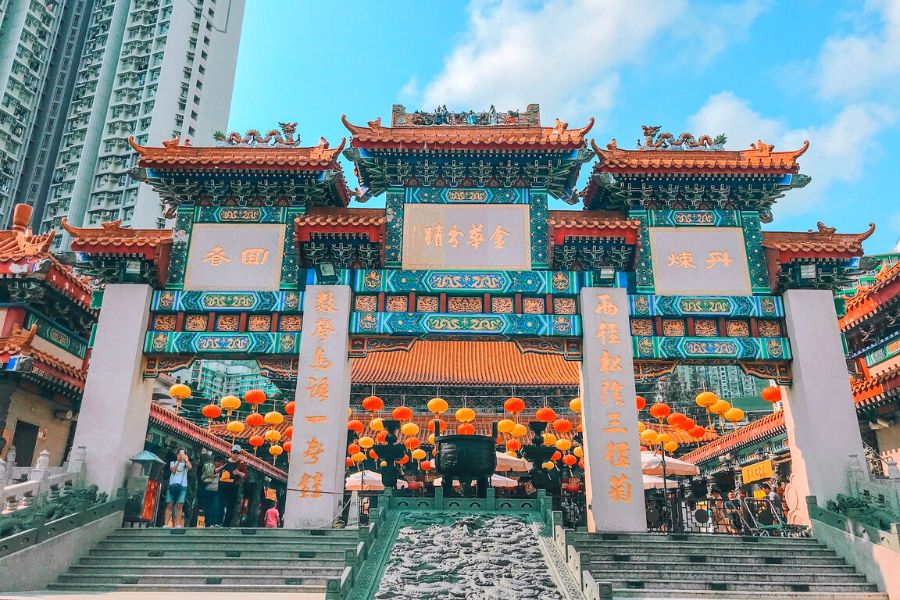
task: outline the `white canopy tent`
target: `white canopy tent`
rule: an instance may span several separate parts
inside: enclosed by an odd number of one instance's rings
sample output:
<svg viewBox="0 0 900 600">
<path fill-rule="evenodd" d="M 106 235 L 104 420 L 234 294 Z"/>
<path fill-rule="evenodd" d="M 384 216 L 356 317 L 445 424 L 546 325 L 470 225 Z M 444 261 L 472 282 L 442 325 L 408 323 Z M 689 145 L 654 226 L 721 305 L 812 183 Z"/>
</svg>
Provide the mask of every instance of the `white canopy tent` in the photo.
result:
<svg viewBox="0 0 900 600">
<path fill-rule="evenodd" d="M 381 491 L 385 489 L 382 480 L 382 474 L 368 470 L 352 473 L 345 479 L 345 489 L 349 491 Z M 408 484 L 405 480 L 398 479 L 397 484 L 397 488 L 401 489 L 406 488 Z"/>
<path fill-rule="evenodd" d="M 663 489 L 663 478 L 652 475 L 643 475 L 643 487 L 645 490 L 652 489 Z M 677 481 L 666 478 L 665 483 L 665 487 L 670 489 L 679 487 Z"/>
<path fill-rule="evenodd" d="M 498 452 L 496 453 L 497 461 L 496 472 L 528 472 L 532 469 L 533 464 L 523 459 Z"/>
<path fill-rule="evenodd" d="M 495 474 L 491 476 L 490 483 L 491 487 L 502 488 L 509 488 L 516 487 L 519 483 L 515 480 L 501 475 Z M 433 485 L 437 487 L 442 485 L 442 477 L 438 477 L 433 481 Z"/>
<path fill-rule="evenodd" d="M 699 475 L 700 471 L 696 465 L 671 457 L 665 457 L 665 470 L 666 476 L 692 476 Z M 662 456 L 656 453 L 648 451 L 642 451 L 641 456 L 642 472 L 646 475 L 663 475 L 662 460 Z"/>
</svg>

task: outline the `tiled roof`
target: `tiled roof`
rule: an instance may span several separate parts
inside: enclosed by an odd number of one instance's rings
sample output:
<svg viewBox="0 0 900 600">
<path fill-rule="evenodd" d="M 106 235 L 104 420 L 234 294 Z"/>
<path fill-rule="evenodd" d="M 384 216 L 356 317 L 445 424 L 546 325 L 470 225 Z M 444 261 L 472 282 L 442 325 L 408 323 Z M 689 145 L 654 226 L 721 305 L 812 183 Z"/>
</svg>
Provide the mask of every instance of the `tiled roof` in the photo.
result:
<svg viewBox="0 0 900 600">
<path fill-rule="evenodd" d="M 458 126 L 454 125 L 383 127 L 380 118 L 369 122 L 367 127 L 353 125 L 342 115 L 342 121 L 352 135 L 351 147 L 409 150 L 537 150 L 574 150 L 584 147 L 586 134 L 594 124 L 593 118 L 582 128 L 569 129 L 568 124 L 557 120 L 555 127 L 511 126 Z"/>
<path fill-rule="evenodd" d="M 873 377 L 869 377 L 859 380 L 851 380 L 851 388 L 857 410 L 871 405 L 876 404 L 893 392 L 896 396 L 896 391 L 900 386 L 900 365 L 895 365 Z"/>
<path fill-rule="evenodd" d="M 32 373 L 57 381 L 74 389 L 83 390 L 86 373 L 84 369 L 74 367 L 58 359 L 47 353 L 32 347 L 31 343 L 36 335 L 38 325 L 34 324 L 30 329 L 24 330 L 17 324 L 9 336 L 0 338 L 0 356 L 5 362 L 12 356 L 18 355 L 29 356 L 34 361 Z"/>
<path fill-rule="evenodd" d="M 763 246 L 791 256 L 825 255 L 859 256 L 863 254 L 862 242 L 870 237 L 875 232 L 875 224 L 870 224 L 868 231 L 857 234 L 837 234 L 834 228 L 827 227 L 820 222 L 818 226 L 818 231 L 800 232 L 763 232 Z"/>
<path fill-rule="evenodd" d="M 805 141 L 801 148 L 793 151 L 775 152 L 773 146 L 760 141 L 751 145 L 750 149 L 739 151 L 711 150 L 654 150 L 648 149 L 626 150 L 618 148 L 614 138 L 605 149 L 600 149 L 592 139 L 591 144 L 601 161 L 596 166 L 597 171 L 616 173 L 636 173 L 657 172 L 738 174 L 743 173 L 793 174 L 798 172 L 797 158 L 807 150 L 809 143 Z"/>
<path fill-rule="evenodd" d="M 513 342 L 451 341 L 417 341 L 409 351 L 373 352 L 364 357 L 352 359 L 352 382 L 359 384 L 388 384 L 403 385 L 426 384 L 457 385 L 494 385 L 577 386 L 579 382 L 579 362 L 565 360 L 560 355 L 521 353 Z"/>
<path fill-rule="evenodd" d="M 187 439 L 197 442 L 220 455 L 226 457 L 231 455 L 232 443 L 182 417 L 154 402 L 151 404 L 150 421 L 158 426 L 168 430 Z M 282 482 L 286 482 L 287 474 L 260 457 L 254 455 L 244 450 L 241 458 L 252 468 Z"/>
<path fill-rule="evenodd" d="M 839 319 L 842 330 L 846 330 L 867 317 L 879 311 L 890 302 L 894 302 L 900 293 L 900 261 L 888 268 L 884 268 L 876 275 L 875 280 L 871 285 L 857 289 L 855 295 L 847 298 L 845 302 L 846 314 Z"/>
<path fill-rule="evenodd" d="M 26 330 L 16 325 L 8 336 L 0 338 L 0 355 L 13 355 L 21 353 L 23 349 L 28 349 L 37 332 L 37 326 L 35 323 L 30 329 Z"/>
<path fill-rule="evenodd" d="M 194 147 L 186 143 L 181 145 L 179 138 L 163 142 L 163 148 L 146 147 L 138 145 L 133 137 L 129 137 L 129 142 L 133 149 L 140 155 L 139 166 L 146 168 L 170 168 L 212 169 L 313 170 L 340 170 L 337 159 L 345 144 L 344 138 L 336 148 L 330 148 L 328 142 L 322 139 L 317 147 L 297 147 L 260 145 L 254 146 L 230 145 L 211 147 Z"/>
<path fill-rule="evenodd" d="M 101 223 L 100 228 L 80 228 L 69 225 L 65 216 L 61 222 L 62 227 L 72 235 L 71 249 L 75 251 L 91 255 L 133 256 L 138 255 L 146 260 L 156 262 L 158 267 L 165 270 L 168 264 L 168 257 L 171 249 L 173 233 L 171 229 L 134 229 L 121 226 L 121 220 Z"/>
<path fill-rule="evenodd" d="M 379 242 L 383 237 L 383 233 L 386 217 L 384 209 L 343 208 L 331 207 L 318 207 L 310 209 L 307 213 L 295 219 L 295 241 L 309 241 L 312 233 L 368 233 L 370 242 Z"/>
<path fill-rule="evenodd" d="M 641 225 L 639 220 L 626 218 L 622 213 L 611 211 L 587 211 L 565 210 L 550 210 L 548 214 L 548 224 L 554 228 L 579 229 L 624 229 L 639 230 Z"/>
<path fill-rule="evenodd" d="M 684 455 L 680 459 L 697 464 L 704 462 L 750 443 L 756 442 L 784 432 L 785 426 L 783 411 L 779 410 L 746 425 Z"/>
</svg>

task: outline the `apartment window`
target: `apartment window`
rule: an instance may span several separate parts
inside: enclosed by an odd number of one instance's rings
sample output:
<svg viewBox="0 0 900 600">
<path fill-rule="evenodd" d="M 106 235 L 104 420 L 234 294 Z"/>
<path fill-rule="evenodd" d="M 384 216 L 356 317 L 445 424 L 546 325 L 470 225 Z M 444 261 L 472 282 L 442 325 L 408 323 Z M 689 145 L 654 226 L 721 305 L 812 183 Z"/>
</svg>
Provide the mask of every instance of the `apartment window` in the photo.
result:
<svg viewBox="0 0 900 600">
<path fill-rule="evenodd" d="M 205 74 L 205 69 L 204 65 L 200 64 L 199 66 L 198 64 L 198 72 L 201 74 Z"/>
<path fill-rule="evenodd" d="M 213 30 L 212 29 L 212 25 L 211 22 L 207 21 L 205 25 L 206 29 L 209 31 Z"/>
<path fill-rule="evenodd" d="M 188 133 L 190 136 L 194 136 L 195 134 L 195 128 L 193 127 L 189 127 L 188 129 Z"/>
<path fill-rule="evenodd" d="M 196 111 L 192 111 L 191 114 L 191 118 L 194 122 L 195 121 L 198 119 L 198 114 Z"/>
<path fill-rule="evenodd" d="M 204 45 L 209 45 L 210 41 L 210 39 L 208 36 L 204 36 Z"/>
<path fill-rule="evenodd" d="M 196 85 L 197 89 L 202 90 L 203 86 L 201 79 L 196 82 Z"/>
<path fill-rule="evenodd" d="M 193 99 L 194 104 L 197 105 L 200 103 L 200 99 L 199 96 L 195 95 Z"/>
<path fill-rule="evenodd" d="M 202 50 L 201 51 L 201 56 L 205 61 L 208 57 L 208 53 L 206 51 Z"/>
</svg>

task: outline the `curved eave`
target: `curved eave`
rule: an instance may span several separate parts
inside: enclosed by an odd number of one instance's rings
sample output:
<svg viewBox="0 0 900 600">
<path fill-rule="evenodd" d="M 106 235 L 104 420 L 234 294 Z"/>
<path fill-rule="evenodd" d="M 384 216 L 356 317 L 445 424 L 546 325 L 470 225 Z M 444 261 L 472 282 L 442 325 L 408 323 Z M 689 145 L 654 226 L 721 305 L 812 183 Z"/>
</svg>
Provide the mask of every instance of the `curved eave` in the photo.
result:
<svg viewBox="0 0 900 600">
<path fill-rule="evenodd" d="M 700 464 L 716 458 L 726 453 L 780 434 L 785 432 L 785 424 L 783 411 L 777 411 L 721 437 L 684 455 L 680 459 L 696 464 Z"/>
</svg>

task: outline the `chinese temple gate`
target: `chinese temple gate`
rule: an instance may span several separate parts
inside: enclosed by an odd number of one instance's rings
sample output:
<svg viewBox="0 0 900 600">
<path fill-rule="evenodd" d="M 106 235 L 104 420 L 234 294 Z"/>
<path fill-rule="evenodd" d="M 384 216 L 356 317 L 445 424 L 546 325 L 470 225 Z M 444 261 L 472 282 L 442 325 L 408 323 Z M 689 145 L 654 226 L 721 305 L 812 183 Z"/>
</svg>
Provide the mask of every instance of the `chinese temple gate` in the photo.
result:
<svg viewBox="0 0 900 600">
<path fill-rule="evenodd" d="M 785 427 L 795 455 L 793 484 L 799 496 L 832 497 L 844 488 L 840 471 L 863 454 L 853 410 L 831 288 L 854 263 L 866 234 L 762 232 L 775 200 L 810 180 L 798 172 L 804 150 L 778 151 L 761 141 L 742 151 L 723 150 L 723 138 L 672 136 L 650 127 L 637 150 L 620 149 L 614 140 L 603 149 L 585 138 L 592 127 L 542 126 L 537 104 L 520 113 L 410 113 L 396 105 L 390 127 L 377 119 L 361 127 L 343 119 L 351 137 L 344 155 L 354 163 L 360 187 L 351 193 L 337 159 L 346 144 L 301 147 L 293 124 L 282 124 L 282 132 L 231 134 L 217 147 L 201 148 L 175 138 L 154 149 L 131 143 L 140 156 L 134 175 L 158 191 L 175 223 L 171 231 L 131 230 L 111 222 L 96 230 L 67 227 L 83 268 L 107 280 L 79 422 L 105 424 L 102 437 L 93 426 L 79 426 L 74 443 L 88 448 L 88 478 L 105 489 L 114 490 L 123 479 L 126 459 L 140 449 L 149 411 L 150 377 L 183 368 L 197 357 L 255 359 L 270 376 L 295 387 L 296 413 L 288 479 L 286 526 L 330 526 L 343 496 L 347 411 L 371 385 L 409 386 L 403 394 L 418 397 L 412 386 L 433 386 L 458 409 L 466 400 L 458 386 L 532 388 L 531 410 L 578 392 L 583 398 L 583 439 L 590 527 L 608 532 L 645 530 L 634 387 L 672 372 L 677 364 L 731 364 L 786 386 Z M 385 209 L 346 208 L 352 196 L 362 202 L 383 194 Z M 581 165 L 597 158 L 586 189 L 575 189 Z M 551 199 L 582 205 L 582 210 L 548 210 Z M 423 395 L 411 407 L 426 414 Z"/>
</svg>

